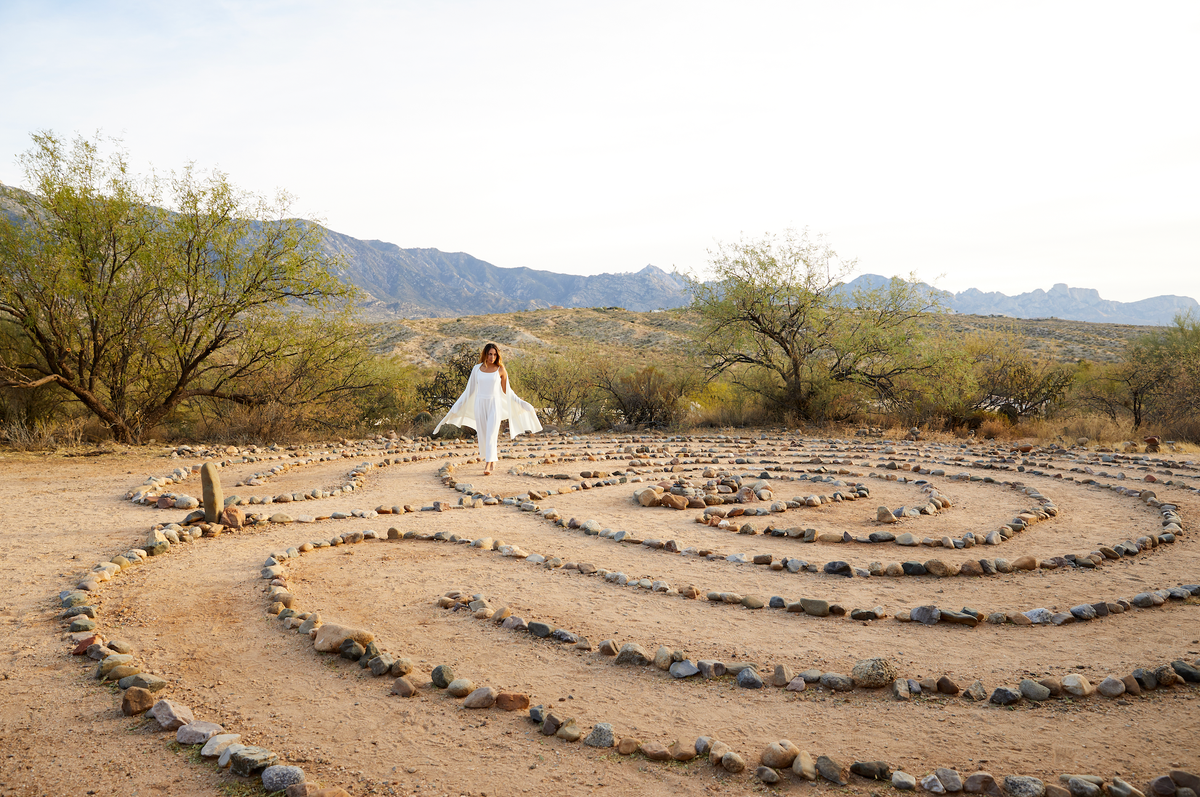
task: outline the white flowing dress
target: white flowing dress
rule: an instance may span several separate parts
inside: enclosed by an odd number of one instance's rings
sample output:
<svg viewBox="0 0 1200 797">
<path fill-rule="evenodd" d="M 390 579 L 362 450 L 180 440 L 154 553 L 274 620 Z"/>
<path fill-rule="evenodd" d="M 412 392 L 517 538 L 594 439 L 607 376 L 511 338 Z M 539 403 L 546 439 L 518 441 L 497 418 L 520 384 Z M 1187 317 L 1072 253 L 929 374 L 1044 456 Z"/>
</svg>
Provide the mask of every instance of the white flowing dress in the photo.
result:
<svg viewBox="0 0 1200 797">
<path fill-rule="evenodd" d="M 497 441 L 500 422 L 506 418 L 509 422 L 510 439 L 522 433 L 542 431 L 533 406 L 518 397 L 510 390 L 502 391 L 499 369 L 491 373 L 485 372 L 478 363 L 472 370 L 466 389 L 434 430 L 434 435 L 445 424 L 470 427 L 476 430 L 480 455 L 484 462 L 498 461 L 498 448 Z"/>
</svg>

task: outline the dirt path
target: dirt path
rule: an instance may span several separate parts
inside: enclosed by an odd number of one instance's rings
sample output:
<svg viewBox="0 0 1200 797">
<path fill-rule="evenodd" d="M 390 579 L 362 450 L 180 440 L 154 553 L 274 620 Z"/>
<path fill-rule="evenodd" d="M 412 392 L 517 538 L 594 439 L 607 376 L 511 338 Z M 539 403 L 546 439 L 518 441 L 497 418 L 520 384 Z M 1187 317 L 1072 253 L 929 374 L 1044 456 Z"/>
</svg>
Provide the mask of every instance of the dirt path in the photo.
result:
<svg viewBox="0 0 1200 797">
<path fill-rule="evenodd" d="M 171 698 L 305 769 L 311 782 L 342 786 L 351 793 L 508 795 L 558 790 L 605 794 L 739 794 L 762 786 L 751 774 L 765 745 L 780 738 L 839 761 L 882 760 L 919 778 L 938 767 L 1037 776 L 1050 784 L 1063 771 L 1122 777 L 1140 786 L 1173 768 L 1200 771 L 1200 687 L 1182 684 L 1136 697 L 1061 699 L 1006 708 L 947 695 L 897 701 L 889 690 L 741 689 L 729 678 L 676 680 L 656 668 L 617 666 L 609 655 L 531 636 L 436 606 L 437 597 L 457 588 L 587 638 L 679 650 L 688 658 L 754 663 L 768 677 L 775 665 L 848 674 L 858 660 L 882 655 L 910 679 L 947 675 L 963 688 L 979 679 L 988 691 L 1026 679 L 1082 673 L 1092 682 L 1200 655 L 1200 601 L 1192 599 L 1060 627 L 901 623 L 894 615 L 924 604 L 991 612 L 1054 611 L 1200 580 L 1200 544 L 1188 525 L 1200 512 L 1195 491 L 1154 484 L 1159 499 L 1176 503 L 1186 523 L 1176 542 L 1091 569 L 1071 567 L 977 577 L 851 578 L 730 562 L 733 553 L 851 564 L 1031 556 L 1045 559 L 1162 532 L 1159 511 L 1137 499 L 1077 481 L 1079 461 L 1059 452 L 1041 453 L 1042 475 L 982 468 L 983 447 L 950 467 L 1038 488 L 1060 512 L 998 545 L 960 549 L 804 542 L 761 534 L 769 523 L 863 536 L 880 529 L 875 507 L 920 504 L 920 486 L 875 476 L 929 480 L 954 501 L 951 508 L 887 527 L 923 538 L 987 533 L 1037 502 L 1011 486 L 877 469 L 887 457 L 937 468 L 951 453 L 934 446 L 884 451 L 794 438 L 792 450 L 769 441 L 693 437 L 689 450 L 722 462 L 694 464 L 682 441 L 653 440 L 667 451 L 635 451 L 651 438 L 536 439 L 513 447 L 497 475 L 483 479 L 468 447 L 441 449 L 457 456 L 372 468 L 355 492 L 298 504 L 244 509 L 316 516 L 404 504 L 420 507 L 462 496 L 443 485 L 437 469 L 457 462 L 456 479 L 507 497 L 578 484 L 581 470 L 640 470 L 644 480 L 549 496 L 537 505 L 604 528 L 721 553 L 709 559 L 622 543 L 552 523 L 514 506 L 267 525 L 177 546 L 103 585 L 94 602 L 104 636 L 129 640 L 143 669 L 166 677 Z M 202 461 L 142 449 L 92 458 L 6 454 L 0 460 L 0 627 L 7 642 L 0 655 L 0 794 L 220 794 L 247 782 L 174 750 L 152 721 L 120 714 L 120 691 L 91 679 L 91 662 L 70 655 L 58 597 L 96 563 L 141 543 L 152 525 L 179 520 L 185 512 L 134 505 L 122 497 L 149 477 Z M 702 591 L 697 601 L 457 544 L 407 539 L 317 549 L 285 565 L 297 608 L 374 631 L 383 649 L 414 660 L 418 698 L 391 695 L 391 680 L 325 653 L 269 615 L 260 570 L 269 552 L 354 531 L 491 537 L 541 555 Z M 694 522 L 701 511 L 643 507 L 631 499 L 635 488 L 681 475 L 703 484 L 703 468 L 756 475 L 769 466 L 776 499 L 834 491 L 828 482 L 781 480 L 818 469 L 808 459 L 823 450 L 846 457 L 840 480 L 867 484 L 871 498 L 742 519 L 761 533 L 738 534 Z M 690 743 L 702 734 L 719 738 L 745 758 L 749 770 L 733 775 L 702 760 L 660 763 L 541 736 L 524 712 L 472 711 L 428 681 L 439 663 L 478 684 L 523 693 L 583 727 L 610 722 L 618 738 Z M 281 460 L 232 465 L 225 469 L 226 495 L 271 495 L 340 486 L 356 464 L 409 453 L 394 448 L 302 465 L 250 488 L 231 485 Z M 849 609 L 882 606 L 887 618 L 868 622 L 707 601 L 707 591 L 826 600 Z M 1099 482 L 1145 487 L 1143 463 L 1119 460 Z M 573 474 L 574 482 L 520 475 L 522 470 Z M 788 772 L 777 790 L 813 789 Z M 880 788 L 854 776 L 849 789 L 865 795 Z M 1182 483 L 1200 484 L 1193 469 L 1175 467 Z M 200 495 L 195 476 L 177 489 Z M 664 474 L 675 457 L 682 472 Z"/>
</svg>

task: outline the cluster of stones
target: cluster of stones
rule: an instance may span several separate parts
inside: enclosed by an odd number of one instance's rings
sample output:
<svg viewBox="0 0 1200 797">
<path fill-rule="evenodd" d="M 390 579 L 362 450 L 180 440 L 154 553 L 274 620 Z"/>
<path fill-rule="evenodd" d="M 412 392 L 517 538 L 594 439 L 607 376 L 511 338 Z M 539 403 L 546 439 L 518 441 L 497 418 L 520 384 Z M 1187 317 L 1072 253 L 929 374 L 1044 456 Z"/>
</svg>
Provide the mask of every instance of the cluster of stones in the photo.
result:
<svg viewBox="0 0 1200 797">
<path fill-rule="evenodd" d="M 299 467 L 359 457 L 376 450 L 391 451 L 401 449 L 407 452 L 406 456 L 390 456 L 376 464 L 369 462 L 360 463 L 348 474 L 342 484 L 330 490 L 314 489 L 268 496 L 230 496 L 224 499 L 224 506 L 270 505 L 324 499 L 350 493 L 362 488 L 365 476 L 370 469 L 459 455 L 457 451 L 462 446 L 397 436 L 364 441 L 335 450 L 314 452 L 290 446 L 286 449 L 274 445 L 261 455 L 255 445 L 242 450 L 231 447 L 223 453 L 238 455 L 210 462 L 216 467 L 222 468 L 241 464 L 279 460 L 278 464 L 238 482 L 236 486 L 260 486 L 268 479 Z M 178 467 L 166 476 L 150 476 L 139 489 L 128 492 L 125 497 L 134 503 L 161 508 L 194 509 L 205 505 L 201 499 L 186 494 L 167 490 L 170 486 L 182 483 L 200 473 L 202 464 Z M 180 447 L 171 456 L 178 456 L 182 451 L 192 452 L 188 447 Z"/>
<path fill-rule="evenodd" d="M 160 529 L 154 529 L 145 545 L 112 557 L 110 561 L 97 564 L 82 589 L 61 593 L 60 600 L 74 654 L 96 660 L 95 677 L 102 682 L 114 682 L 122 690 L 121 709 L 125 716 L 144 715 L 154 721 L 161 730 L 175 733 L 175 741 L 182 745 L 201 745 L 200 756 L 217 761 L 218 766 L 242 777 L 259 776 L 267 793 L 287 791 L 288 795 L 339 797 L 347 794 L 341 789 L 310 789 L 303 768 L 280 763 L 277 754 L 265 748 L 243 743 L 240 734 L 229 732 L 219 724 L 196 719 L 190 707 L 166 697 L 168 681 L 155 673 L 143 672 L 130 643 L 117 639 L 108 640 L 97 628 L 98 607 L 90 603 L 93 593 L 102 581 L 110 580 L 122 571 L 163 553 L 172 543 Z M 177 543 L 191 542 L 192 536 L 167 530 Z"/>
<path fill-rule="evenodd" d="M 1133 608 L 1146 609 L 1162 606 L 1171 600 L 1184 601 L 1191 597 L 1200 596 L 1200 584 L 1186 584 L 1137 594 L 1132 599 L 1118 598 L 1112 601 L 1100 601 L 1093 603 L 1082 603 L 1072 607 L 1066 613 L 1041 607 L 1022 612 L 992 612 L 986 616 L 986 622 L 993 624 L 1009 623 L 1020 626 L 1043 625 L 1061 626 L 1078 622 L 1088 622 L 1115 614 L 1121 614 Z M 940 622 L 963 625 L 974 627 L 985 620 L 985 614 L 965 606 L 959 611 L 940 608 L 933 604 L 916 607 L 908 611 L 897 612 L 896 619 L 901 622 L 917 622 L 926 625 L 934 625 Z"/>
<path fill-rule="evenodd" d="M 1061 697 L 1084 698 L 1096 693 L 1108 698 L 1116 699 L 1126 695 L 1139 696 L 1154 690 L 1180 684 L 1200 684 L 1200 658 L 1191 664 L 1181 660 L 1177 660 L 1151 668 L 1138 668 L 1121 677 L 1107 676 L 1097 684 L 1092 684 L 1089 679 L 1080 674 L 1070 674 L 1061 678 L 1023 679 L 1016 686 L 1008 685 L 996 688 L 989 698 L 989 702 L 1001 706 L 1009 706 L 1025 700 L 1038 702 Z M 903 688 L 897 681 L 896 689 L 899 696 Z"/>
<path fill-rule="evenodd" d="M 804 691 L 808 684 L 817 684 L 837 693 L 855 688 L 880 688 L 890 684 L 896 697 L 902 701 L 923 693 L 957 695 L 961 692 L 967 699 L 982 701 L 989 698 L 982 681 L 976 680 L 964 691 L 946 674 L 936 679 L 899 678 L 893 665 L 885 659 L 867 659 L 856 664 L 850 675 L 810 669 L 796 674 L 787 664 L 776 664 L 766 682 L 793 692 Z M 763 688 L 764 680 L 754 663 L 727 664 L 718 660 L 690 660 L 684 652 L 660 646 L 653 657 L 638 643 L 621 643 L 611 639 L 600 642 L 597 648 L 601 654 L 616 657 L 616 664 L 657 667 L 678 679 L 699 676 L 710 679 L 731 675 L 742 688 Z M 481 593 L 470 596 L 457 592 L 439 598 L 439 607 L 455 610 L 468 609 L 476 620 L 490 620 L 505 629 L 528 633 L 534 637 L 572 645 L 579 651 L 593 651 L 593 645 L 586 637 L 544 621 L 529 621 L 514 615 L 508 607 L 494 609 Z M 1137 682 L 1132 686 L 1118 686 L 1122 681 L 1109 677 L 1103 681 L 1102 695 L 1114 698 L 1126 693 L 1137 695 L 1159 686 L 1168 686 L 1178 683 L 1200 683 L 1200 670 L 1180 659 L 1152 670 L 1141 668 L 1123 680 Z M 1061 679 L 1045 679 L 1042 684 L 1051 691 L 1039 699 L 1062 696 L 1085 697 L 1096 691 L 1082 675 L 1070 674 Z M 819 617 L 845 615 L 843 607 L 816 599 L 802 599 L 795 603 L 786 603 L 787 610 Z M 729 593 L 712 593 L 706 595 L 710 602 L 740 604 L 749 609 L 763 608 L 761 599 Z M 880 606 L 870 610 L 856 610 L 850 614 L 854 620 L 874 620 L 886 616 Z M 1012 691 L 1009 687 L 1000 687 L 992 693 L 991 703 L 1009 705 L 996 698 Z M 769 604 L 772 608 L 785 608 L 785 602 L 776 595 Z M 978 614 L 966 608 L 963 613 L 978 622 Z M 568 569 L 580 567 L 572 563 L 556 565 Z M 695 588 L 690 586 L 685 592 L 694 597 Z M 665 586 L 657 591 L 667 592 L 670 588 Z M 580 569 L 587 573 L 590 565 Z M 486 547 L 481 543 L 472 547 Z"/>
<path fill-rule="evenodd" d="M 675 540 L 640 539 L 628 532 L 602 528 L 595 520 L 564 520 L 556 509 L 541 509 L 535 505 L 529 508 L 562 527 L 583 530 L 585 534 L 683 555 L 696 555 L 712 560 L 722 558 L 732 563 L 770 566 L 771 570 L 861 577 L 917 575 L 944 577 L 956 575 L 979 576 L 1065 567 L 1094 568 L 1100 561 L 1135 555 L 1141 550 L 1174 540 L 1173 532 L 1123 543 L 1083 556 L 1074 554 L 1042 560 L 1026 555 L 1010 562 L 1004 558 L 972 560 L 954 564 L 938 559 L 887 564 L 872 561 L 865 570 L 843 561 L 828 562 L 822 567 L 791 556 L 777 559 L 771 554 L 724 554 L 694 547 L 681 548 Z M 896 619 L 904 623 L 913 619 L 930 624 L 941 621 L 973 627 L 985 621 L 995 624 L 1009 623 L 1021 626 L 1048 624 L 1060 625 L 1122 613 L 1131 606 L 1146 608 L 1162 605 L 1169 599 L 1185 600 L 1194 585 L 1182 585 L 1135 596 L 1073 607 L 1072 612 L 1058 613 L 1039 608 L 1024 612 L 982 612 L 965 606 L 961 611 L 925 607 L 897 613 Z M 845 607 L 813 598 L 795 602 L 774 595 L 767 604 L 761 598 L 729 592 L 707 592 L 708 598 L 714 602 L 739 603 L 749 608 L 782 608 L 817 616 L 845 616 Z M 645 587 L 665 594 L 696 598 L 703 594 L 694 584 L 679 592 L 664 581 L 628 576 L 599 569 L 595 572 L 612 583 Z M 551 562 L 551 566 L 564 567 L 563 559 L 532 554 L 510 547 L 507 555 L 520 556 L 536 563 Z M 853 620 L 883 619 L 888 615 L 880 606 L 856 609 L 849 613 Z M 404 537 L 471 543 L 478 541 L 451 534 L 420 535 L 410 531 Z M 815 530 L 770 528 L 766 532 L 774 536 L 815 537 Z M 1177 528 L 1181 522 L 1175 505 L 1164 506 L 1164 521 Z M 746 524 L 740 533 L 757 534 L 756 530 Z M 805 600 L 810 607 L 825 607 L 806 611 Z"/>
</svg>

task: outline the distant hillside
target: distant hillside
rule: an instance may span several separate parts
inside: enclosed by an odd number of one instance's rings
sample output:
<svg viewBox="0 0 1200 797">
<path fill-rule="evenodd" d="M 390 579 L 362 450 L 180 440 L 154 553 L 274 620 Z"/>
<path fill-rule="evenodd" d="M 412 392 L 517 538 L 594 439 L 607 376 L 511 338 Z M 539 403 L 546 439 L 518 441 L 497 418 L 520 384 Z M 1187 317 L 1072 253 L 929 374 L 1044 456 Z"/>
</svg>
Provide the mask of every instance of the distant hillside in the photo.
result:
<svg viewBox="0 0 1200 797">
<path fill-rule="evenodd" d="M 1102 299 L 1096 289 L 1074 288 L 1058 282 L 1048 292 L 1040 289 L 1014 296 L 996 292 L 985 292 L 972 288 L 955 294 L 925 286 L 930 292 L 938 295 L 945 306 L 957 313 L 980 315 L 997 315 L 1022 319 L 1051 318 L 1098 323 L 1149 326 L 1170 325 L 1177 314 L 1189 311 L 1200 313 L 1200 306 L 1194 298 L 1172 295 L 1163 295 L 1133 302 L 1124 302 Z M 859 277 L 847 284 L 846 289 L 852 290 L 860 287 L 870 289 L 887 283 L 889 278 L 868 274 Z"/>
<path fill-rule="evenodd" d="M 515 312 L 555 307 L 593 307 L 616 306 L 636 311 L 678 307 L 687 303 L 682 279 L 650 264 L 634 273 L 581 276 L 522 268 L 501 268 L 464 253 L 448 253 L 435 249 L 403 249 L 394 244 L 374 240 L 364 241 L 329 230 L 325 246 L 342 257 L 345 266 L 340 276 L 365 292 L 369 298 L 363 307 L 372 318 L 419 318 Z"/>
</svg>

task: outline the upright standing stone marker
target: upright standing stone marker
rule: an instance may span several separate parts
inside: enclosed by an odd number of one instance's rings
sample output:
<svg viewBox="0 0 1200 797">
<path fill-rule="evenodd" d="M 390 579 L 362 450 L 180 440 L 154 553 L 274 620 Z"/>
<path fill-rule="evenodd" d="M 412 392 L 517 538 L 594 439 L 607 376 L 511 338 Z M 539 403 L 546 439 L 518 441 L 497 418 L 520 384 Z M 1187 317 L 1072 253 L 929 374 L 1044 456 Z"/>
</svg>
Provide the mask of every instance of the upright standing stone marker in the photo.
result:
<svg viewBox="0 0 1200 797">
<path fill-rule="evenodd" d="M 211 523 L 219 522 L 220 515 L 224 507 L 224 499 L 218 470 L 216 465 L 211 461 L 203 464 L 201 471 L 205 521 Z"/>
</svg>

